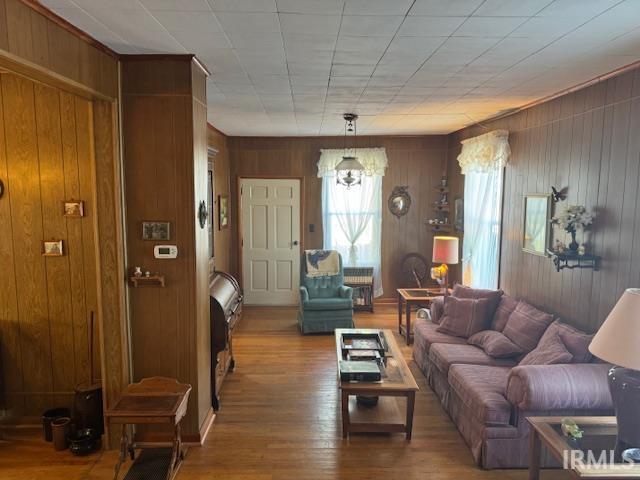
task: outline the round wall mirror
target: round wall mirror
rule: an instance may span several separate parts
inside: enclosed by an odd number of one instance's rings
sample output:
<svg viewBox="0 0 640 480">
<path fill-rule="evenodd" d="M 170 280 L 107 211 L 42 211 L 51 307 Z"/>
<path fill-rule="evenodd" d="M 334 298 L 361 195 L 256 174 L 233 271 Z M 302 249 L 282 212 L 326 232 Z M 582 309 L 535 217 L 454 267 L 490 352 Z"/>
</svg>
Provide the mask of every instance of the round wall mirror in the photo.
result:
<svg viewBox="0 0 640 480">
<path fill-rule="evenodd" d="M 408 192 L 408 186 L 395 186 L 389 198 L 388 203 L 388 207 L 392 214 L 399 218 L 407 214 L 409 210 L 411 203 L 411 198 Z"/>
</svg>

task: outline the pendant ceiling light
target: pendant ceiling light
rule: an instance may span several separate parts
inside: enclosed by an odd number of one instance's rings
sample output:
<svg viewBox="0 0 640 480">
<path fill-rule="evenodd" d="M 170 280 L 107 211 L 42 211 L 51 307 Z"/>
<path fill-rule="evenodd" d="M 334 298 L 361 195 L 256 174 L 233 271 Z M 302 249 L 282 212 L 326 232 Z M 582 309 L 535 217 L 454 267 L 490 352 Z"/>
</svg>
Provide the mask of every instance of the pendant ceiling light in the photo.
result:
<svg viewBox="0 0 640 480">
<path fill-rule="evenodd" d="M 357 158 L 356 153 L 357 130 L 356 123 L 358 116 L 355 114 L 347 113 L 343 115 L 345 121 L 344 154 L 341 161 L 335 168 L 337 176 L 336 176 L 338 184 L 346 186 L 348 190 L 351 186 L 360 184 L 364 168 Z M 347 146 L 348 134 L 353 131 L 353 154 L 349 156 Z"/>
</svg>

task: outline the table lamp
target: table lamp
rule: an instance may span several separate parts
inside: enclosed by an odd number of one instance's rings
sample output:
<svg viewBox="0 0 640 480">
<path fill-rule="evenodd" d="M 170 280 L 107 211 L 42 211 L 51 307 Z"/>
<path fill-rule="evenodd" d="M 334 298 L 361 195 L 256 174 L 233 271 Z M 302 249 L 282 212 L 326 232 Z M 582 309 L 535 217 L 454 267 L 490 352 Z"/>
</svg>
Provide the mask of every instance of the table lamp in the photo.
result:
<svg viewBox="0 0 640 480">
<path fill-rule="evenodd" d="M 615 456 L 620 456 L 624 450 L 631 448 L 640 448 L 640 288 L 630 288 L 625 291 L 596 334 L 589 347 L 590 352 L 599 358 L 616 366 L 610 369 L 608 379 L 618 425 L 618 433 Z"/>
<path fill-rule="evenodd" d="M 459 260 L 458 254 L 459 248 L 459 241 L 457 237 L 445 236 L 435 236 L 433 240 L 433 248 L 432 261 L 435 263 L 443 263 L 439 266 L 431 268 L 431 276 L 444 286 L 445 295 L 448 295 L 448 264 L 457 264 Z"/>
</svg>

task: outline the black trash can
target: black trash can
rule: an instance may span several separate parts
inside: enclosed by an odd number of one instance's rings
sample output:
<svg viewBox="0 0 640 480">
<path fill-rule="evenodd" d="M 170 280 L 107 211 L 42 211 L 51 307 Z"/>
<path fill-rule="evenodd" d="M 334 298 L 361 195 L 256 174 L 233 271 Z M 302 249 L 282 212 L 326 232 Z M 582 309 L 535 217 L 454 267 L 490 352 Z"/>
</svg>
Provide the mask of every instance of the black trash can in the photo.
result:
<svg viewBox="0 0 640 480">
<path fill-rule="evenodd" d="M 51 424 L 55 419 L 63 417 L 70 417 L 70 409 L 65 407 L 58 407 L 56 408 L 50 409 L 44 412 L 42 416 L 42 420 L 44 440 L 51 443 L 53 439 L 52 434 L 52 429 Z"/>
</svg>

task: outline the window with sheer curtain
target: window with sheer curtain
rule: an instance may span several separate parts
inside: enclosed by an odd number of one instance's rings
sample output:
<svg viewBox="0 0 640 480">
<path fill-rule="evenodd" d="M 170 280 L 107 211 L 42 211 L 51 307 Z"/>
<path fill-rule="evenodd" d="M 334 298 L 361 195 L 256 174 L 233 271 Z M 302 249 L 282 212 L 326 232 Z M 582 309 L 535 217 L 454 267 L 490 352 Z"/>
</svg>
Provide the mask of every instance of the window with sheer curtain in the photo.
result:
<svg viewBox="0 0 640 480">
<path fill-rule="evenodd" d="M 476 288 L 494 289 L 498 287 L 503 185 L 504 171 L 510 152 L 508 141 L 508 131 L 498 130 L 463 141 L 462 153 L 457 157 L 464 177 L 464 231 L 462 260 L 463 276 L 463 284 Z"/>
<path fill-rule="evenodd" d="M 382 186 L 382 180 L 387 163 L 386 153 L 384 149 L 357 149 L 358 159 L 365 169 L 361 184 L 348 189 L 344 186 L 337 183 L 335 167 L 342 159 L 343 149 L 323 150 L 318 165 L 318 176 L 322 178 L 323 248 L 340 251 L 345 266 L 374 267 L 374 296 L 379 297 L 383 292 L 380 273 L 381 263 Z"/>
</svg>

